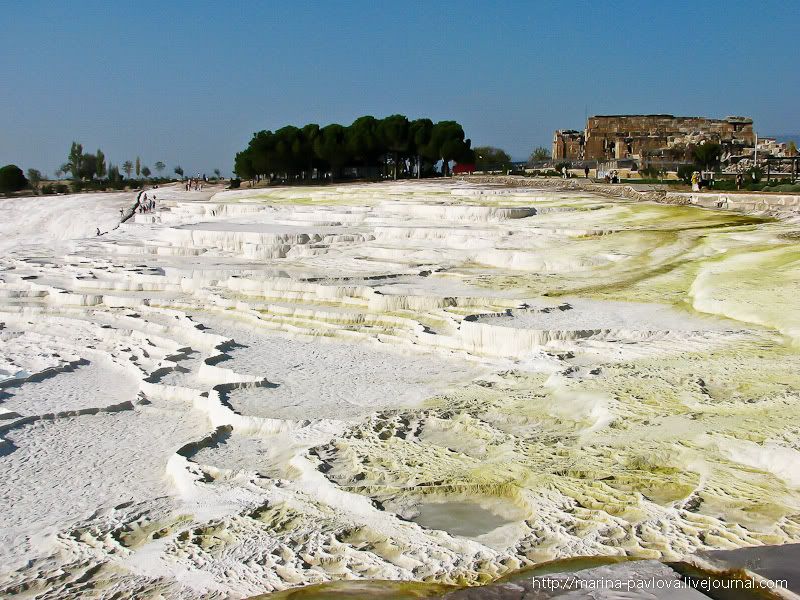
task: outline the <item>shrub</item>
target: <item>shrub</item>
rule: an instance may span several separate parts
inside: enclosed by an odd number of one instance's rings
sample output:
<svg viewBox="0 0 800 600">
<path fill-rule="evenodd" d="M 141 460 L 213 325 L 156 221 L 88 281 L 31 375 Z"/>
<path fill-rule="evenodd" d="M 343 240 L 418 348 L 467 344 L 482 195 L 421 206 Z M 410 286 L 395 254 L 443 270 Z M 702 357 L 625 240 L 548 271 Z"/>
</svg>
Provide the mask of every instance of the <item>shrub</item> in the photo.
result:
<svg viewBox="0 0 800 600">
<path fill-rule="evenodd" d="M 7 193 L 18 191 L 25 188 L 28 184 L 28 181 L 25 177 L 21 169 L 15 165 L 10 164 L 0 168 L 0 192 Z"/>
<path fill-rule="evenodd" d="M 550 159 L 550 153 L 548 149 L 540 146 L 534 149 L 529 158 L 529 162 L 536 162 L 548 160 Z"/>
<path fill-rule="evenodd" d="M 735 179 L 723 178 L 714 180 L 714 190 L 721 191 L 732 191 L 737 189 Z"/>
<path fill-rule="evenodd" d="M 68 187 L 66 184 L 60 183 L 55 185 L 55 192 L 58 194 L 64 194 L 68 192 Z"/>
<path fill-rule="evenodd" d="M 679 165 L 677 171 L 677 177 L 686 183 L 691 183 L 692 174 L 697 168 L 693 165 Z"/>
<path fill-rule="evenodd" d="M 233 189 L 240 188 L 241 182 L 242 181 L 238 178 L 232 178 L 230 181 L 229 189 Z"/>
<path fill-rule="evenodd" d="M 649 166 L 639 170 L 640 177 L 643 179 L 660 179 L 662 175 L 662 171 L 658 168 L 654 166 Z"/>
<path fill-rule="evenodd" d="M 662 180 L 658 178 L 651 178 L 641 177 L 637 179 L 630 178 L 628 179 L 621 179 L 620 182 L 623 183 L 628 183 L 651 184 L 658 184 L 662 182 Z"/>
<path fill-rule="evenodd" d="M 693 148 L 692 153 L 693 160 L 698 167 L 706 170 L 719 164 L 722 151 L 722 148 L 720 144 L 713 142 L 705 142 Z"/>
<path fill-rule="evenodd" d="M 101 180 L 94 182 L 93 187 L 93 188 L 100 191 L 104 191 L 108 188 L 108 184 L 105 180 Z"/>
<path fill-rule="evenodd" d="M 31 188 L 34 192 L 38 191 L 40 183 L 42 179 L 42 175 L 40 171 L 30 168 L 27 172 L 27 177 L 29 184 Z"/>
<path fill-rule="evenodd" d="M 796 193 L 800 192 L 800 184 L 783 183 L 776 186 L 770 188 L 770 192 L 771 191 L 790 193 Z"/>
<path fill-rule="evenodd" d="M 70 187 L 73 193 L 78 193 L 82 192 L 85 187 L 85 186 L 84 182 L 78 179 L 76 179 L 70 183 Z"/>
<path fill-rule="evenodd" d="M 51 195 L 55 193 L 55 188 L 53 184 L 46 184 L 41 187 L 42 194 L 47 195 Z"/>
<path fill-rule="evenodd" d="M 759 183 L 763 179 L 764 173 L 762 169 L 758 167 L 752 167 L 745 173 L 745 181 L 749 183 Z"/>
</svg>

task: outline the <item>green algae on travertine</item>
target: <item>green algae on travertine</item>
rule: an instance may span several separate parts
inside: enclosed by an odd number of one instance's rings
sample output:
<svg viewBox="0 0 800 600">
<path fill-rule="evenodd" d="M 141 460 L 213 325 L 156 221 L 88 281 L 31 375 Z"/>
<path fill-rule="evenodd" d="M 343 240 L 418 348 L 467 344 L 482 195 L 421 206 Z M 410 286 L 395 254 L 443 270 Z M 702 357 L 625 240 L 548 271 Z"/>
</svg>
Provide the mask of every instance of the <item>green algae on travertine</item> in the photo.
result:
<svg viewBox="0 0 800 600">
<path fill-rule="evenodd" d="M 736 461 L 743 443 L 762 445 L 776 441 L 796 447 L 800 441 L 797 428 L 787 431 L 786 424 L 796 421 L 800 384 L 798 355 L 762 325 L 792 336 L 799 295 L 795 285 L 798 252 L 795 240 L 779 235 L 786 226 L 769 220 L 693 208 L 629 204 L 612 208 L 615 218 L 583 212 L 598 221 L 569 224 L 576 227 L 609 228 L 600 235 L 579 235 L 561 243 L 558 253 L 584 260 L 612 252 L 623 257 L 582 271 L 539 273 L 519 272 L 466 274 L 466 282 L 478 286 L 530 294 L 671 303 L 687 313 L 701 311 L 739 319 L 739 327 L 754 330 L 736 339 L 710 341 L 708 350 L 625 361 L 603 366 L 603 377 L 559 380 L 555 396 L 551 377 L 522 374 L 505 376 L 488 388 L 479 385 L 427 402 L 425 410 L 385 416 L 376 438 L 362 429 L 338 444 L 335 451 L 360 465 L 352 488 L 394 506 L 411 505 L 430 495 L 505 497 L 529 508 L 528 526 L 547 530 L 548 520 L 564 521 L 563 507 L 536 514 L 555 495 L 557 504 L 573 505 L 566 513 L 585 512 L 599 548 L 620 550 L 635 555 L 675 557 L 704 545 L 699 532 L 710 528 L 708 542 L 737 544 L 789 540 L 797 536 L 799 505 L 792 480 L 779 470 L 765 473 L 756 456 L 750 472 Z M 598 413 L 554 409 L 565 396 L 586 398 L 607 422 L 595 431 Z M 724 289 L 721 309 L 699 300 L 698 280 Z M 667 530 L 644 539 L 634 532 L 657 516 Z M 738 256 L 758 257 L 740 267 L 737 262 L 716 276 L 713 266 Z M 744 315 L 736 302 L 759 307 Z M 338 483 L 348 478 L 333 460 Z M 539 556 L 537 543 L 528 542 L 530 556 Z M 547 214 L 537 218 L 537 226 L 547 228 Z M 770 305 L 769 296 L 780 298 L 781 305 Z M 404 485 L 413 472 L 413 491 Z"/>
<path fill-rule="evenodd" d="M 698 550 L 800 540 L 800 429 L 798 425 L 798 239 L 793 225 L 717 211 L 610 200 L 582 194 L 479 188 L 468 184 L 405 184 L 222 192 L 213 202 L 176 202 L 167 210 L 101 238 L 79 241 L 67 261 L 55 256 L 8 264 L 1 301 L 14 325 L 50 337 L 81 335 L 80 344 L 120 359 L 139 376 L 146 403 L 134 402 L 119 415 L 151 415 L 164 432 L 149 441 L 170 457 L 166 474 L 150 470 L 168 489 L 157 508 L 146 496 L 130 507 L 98 512 L 77 529 L 69 522 L 58 529 L 59 558 L 70 549 L 121 565 L 165 565 L 212 578 L 224 593 L 242 595 L 335 579 L 413 579 L 435 583 L 482 583 L 531 564 L 571 555 L 679 559 Z M 54 581 L 68 562 L 26 555 L 25 586 L 35 578 Z M 15 429 L 12 463 L 36 429 L 73 422 L 70 416 Z M 46 471 L 21 464 L 10 482 L 37 481 Z M 73 459 L 89 474 L 103 465 L 82 452 Z M 175 428 L 161 417 L 169 406 L 181 416 Z M 207 427 L 229 429 L 226 439 L 204 436 Z M 399 584 L 406 591 L 427 593 L 427 584 Z M 206 439 L 201 452 L 173 451 Z M 123 490 L 136 476 L 116 483 Z"/>
</svg>

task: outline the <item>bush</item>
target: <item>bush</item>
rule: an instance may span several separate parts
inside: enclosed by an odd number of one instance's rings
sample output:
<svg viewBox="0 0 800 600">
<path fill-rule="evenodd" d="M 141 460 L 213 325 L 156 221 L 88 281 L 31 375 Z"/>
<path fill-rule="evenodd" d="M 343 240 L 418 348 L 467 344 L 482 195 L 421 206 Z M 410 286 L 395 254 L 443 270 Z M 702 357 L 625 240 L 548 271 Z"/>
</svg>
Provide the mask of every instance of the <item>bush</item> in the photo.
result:
<svg viewBox="0 0 800 600">
<path fill-rule="evenodd" d="M 242 181 L 238 178 L 232 178 L 230 181 L 229 189 L 235 189 L 240 188 L 241 182 Z"/>
<path fill-rule="evenodd" d="M 620 179 L 620 183 L 648 184 L 663 184 L 677 183 L 673 181 L 665 181 L 659 178 L 647 178 L 641 177 L 637 179 L 629 178 L 631 179 Z"/>
<path fill-rule="evenodd" d="M 105 191 L 108 187 L 108 182 L 104 180 L 93 180 L 90 184 L 91 189 L 99 191 Z"/>
<path fill-rule="evenodd" d="M 697 168 L 693 165 L 679 165 L 677 171 L 677 177 L 686 183 L 691 183 L 692 174 Z"/>
<path fill-rule="evenodd" d="M 41 187 L 42 194 L 47 195 L 51 195 L 55 193 L 55 188 L 53 184 L 46 184 Z"/>
<path fill-rule="evenodd" d="M 789 183 L 783 183 L 769 188 L 769 192 L 770 191 L 789 193 L 796 193 L 800 192 L 800 183 L 793 184 Z"/>
<path fill-rule="evenodd" d="M 732 191 L 737 189 L 735 179 L 722 178 L 714 180 L 714 190 L 721 191 Z"/>
<path fill-rule="evenodd" d="M 706 142 L 695 146 L 692 151 L 692 156 L 696 166 L 700 169 L 706 170 L 719 165 L 722 148 L 720 144 L 713 142 Z"/>
<path fill-rule="evenodd" d="M 764 171 L 758 167 L 751 167 L 745 174 L 745 181 L 748 183 L 760 183 L 764 175 Z"/>
<path fill-rule="evenodd" d="M 564 166 L 568 169 L 572 168 L 571 167 L 571 163 L 566 161 L 564 161 L 556 164 L 554 168 L 555 170 L 558 174 L 562 174 Z"/>
<path fill-rule="evenodd" d="M 662 171 L 656 167 L 650 166 L 639 170 L 640 177 L 643 179 L 652 179 L 656 180 L 662 178 Z"/>
<path fill-rule="evenodd" d="M 68 192 L 68 186 L 65 184 L 61 183 L 54 185 L 55 192 L 58 194 L 64 194 Z"/>
<path fill-rule="evenodd" d="M 0 192 L 7 193 L 15 192 L 23 189 L 28 186 L 28 181 L 25 177 L 21 169 L 15 165 L 10 164 L 0 168 Z"/>
<path fill-rule="evenodd" d="M 76 179 L 70 183 L 70 187 L 73 193 L 78 193 L 82 192 L 85 187 L 85 185 L 83 181 Z"/>
</svg>

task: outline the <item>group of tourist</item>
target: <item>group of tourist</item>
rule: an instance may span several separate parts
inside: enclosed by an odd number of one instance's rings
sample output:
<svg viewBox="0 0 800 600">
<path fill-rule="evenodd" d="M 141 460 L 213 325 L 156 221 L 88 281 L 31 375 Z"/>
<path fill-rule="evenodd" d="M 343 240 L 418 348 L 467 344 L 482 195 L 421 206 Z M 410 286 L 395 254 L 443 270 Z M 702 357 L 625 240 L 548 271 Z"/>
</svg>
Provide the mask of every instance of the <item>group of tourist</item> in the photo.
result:
<svg viewBox="0 0 800 600">
<path fill-rule="evenodd" d="M 619 175 L 617 170 L 613 170 L 605 174 L 604 179 L 605 183 L 610 184 L 618 184 L 620 181 Z"/>
<path fill-rule="evenodd" d="M 156 195 L 154 194 L 149 199 L 146 192 L 142 192 L 138 200 L 138 210 L 140 214 L 149 213 L 155 211 L 156 207 Z"/>
<path fill-rule="evenodd" d="M 202 191 L 204 184 L 208 181 L 207 177 L 204 173 L 201 179 L 199 174 L 194 177 L 187 179 L 185 183 L 185 191 Z"/>
</svg>

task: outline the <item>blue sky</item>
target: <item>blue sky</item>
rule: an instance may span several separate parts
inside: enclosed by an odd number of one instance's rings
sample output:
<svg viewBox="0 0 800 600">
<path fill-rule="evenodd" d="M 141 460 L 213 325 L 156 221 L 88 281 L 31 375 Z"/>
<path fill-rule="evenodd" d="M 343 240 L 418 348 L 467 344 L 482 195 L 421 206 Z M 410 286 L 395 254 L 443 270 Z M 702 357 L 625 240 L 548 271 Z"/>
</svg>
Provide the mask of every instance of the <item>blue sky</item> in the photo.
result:
<svg viewBox="0 0 800 600">
<path fill-rule="evenodd" d="M 92 151 L 100 146 L 112 163 L 141 156 L 143 164 L 181 164 L 189 172 L 230 171 L 234 153 L 245 146 L 253 132 L 289 124 L 348 122 L 363 114 L 383 116 L 394 113 L 460 121 L 475 145 L 496 145 L 522 159 L 537 145 L 549 146 L 554 128 L 582 128 L 586 114 L 655 113 L 714 116 L 752 115 L 760 135 L 800 132 L 799 1 L 545 2 L 381 2 L 180 2 L 4 1 L 0 28 L 0 163 L 38 168 L 49 175 L 63 162 L 73 138 Z"/>
</svg>

